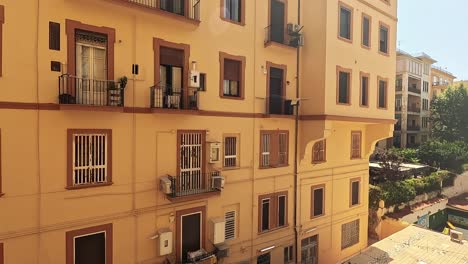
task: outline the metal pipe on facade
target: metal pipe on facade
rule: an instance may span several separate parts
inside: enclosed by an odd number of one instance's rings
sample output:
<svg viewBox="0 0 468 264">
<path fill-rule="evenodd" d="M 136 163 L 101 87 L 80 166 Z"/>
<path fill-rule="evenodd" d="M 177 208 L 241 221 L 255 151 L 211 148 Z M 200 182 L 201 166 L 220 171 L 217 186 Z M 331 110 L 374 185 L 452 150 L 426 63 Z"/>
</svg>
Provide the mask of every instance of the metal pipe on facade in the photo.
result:
<svg viewBox="0 0 468 264">
<path fill-rule="evenodd" d="M 297 100 L 295 116 L 295 138 L 294 147 L 295 145 L 294 154 L 294 226 L 295 240 L 294 245 L 296 253 L 295 258 L 296 263 L 298 263 L 298 258 L 300 251 L 298 247 L 299 243 L 298 244 L 299 234 L 299 230 L 297 218 L 298 186 L 298 139 L 299 117 L 299 110 L 300 102 L 299 98 L 300 78 L 299 80 L 300 74 L 300 45 L 298 45 L 296 52 L 296 98 Z M 300 25 L 301 13 L 301 0 L 298 0 L 298 25 Z"/>
</svg>

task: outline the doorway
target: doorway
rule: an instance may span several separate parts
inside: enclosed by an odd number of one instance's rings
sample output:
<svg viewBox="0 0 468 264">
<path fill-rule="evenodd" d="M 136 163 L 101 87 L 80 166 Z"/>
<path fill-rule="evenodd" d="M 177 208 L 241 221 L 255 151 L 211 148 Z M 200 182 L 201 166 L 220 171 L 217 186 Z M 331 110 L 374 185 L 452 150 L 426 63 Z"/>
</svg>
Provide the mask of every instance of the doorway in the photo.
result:
<svg viewBox="0 0 468 264">
<path fill-rule="evenodd" d="M 283 94 L 284 82 L 283 78 L 284 74 L 284 70 L 278 68 L 270 67 L 269 70 L 269 114 L 276 114 L 280 115 L 283 114 L 284 102 Z"/>
<path fill-rule="evenodd" d="M 277 42 L 280 43 L 284 43 L 285 35 L 285 2 L 278 0 L 270 0 L 270 35 L 271 41 Z"/>
<path fill-rule="evenodd" d="M 107 79 L 107 36 L 101 34 L 77 30 L 75 38 L 76 40 L 76 71 L 77 103 L 91 105 L 107 105 L 107 90 L 108 86 Z"/>
<path fill-rule="evenodd" d="M 95 234 L 82 236 L 74 238 L 74 264 L 106 264 L 106 244 L 105 232 L 101 232 Z"/>
<path fill-rule="evenodd" d="M 302 240 L 301 245 L 301 264 L 318 264 L 318 235 L 316 235 Z"/>
</svg>

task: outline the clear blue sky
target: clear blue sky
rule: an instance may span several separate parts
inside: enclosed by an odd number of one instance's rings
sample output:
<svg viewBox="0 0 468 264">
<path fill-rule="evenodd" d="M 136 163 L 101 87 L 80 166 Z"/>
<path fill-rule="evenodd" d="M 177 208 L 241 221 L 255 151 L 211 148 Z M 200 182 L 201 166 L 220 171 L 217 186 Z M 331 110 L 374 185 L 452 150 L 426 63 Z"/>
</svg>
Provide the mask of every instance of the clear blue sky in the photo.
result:
<svg viewBox="0 0 468 264">
<path fill-rule="evenodd" d="M 467 17 L 468 5 L 468 0 L 398 0 L 398 32 L 397 47 L 409 53 L 425 52 L 437 61 L 436 65 L 445 68 L 456 76 L 460 80 L 468 80 L 468 21 Z"/>
</svg>

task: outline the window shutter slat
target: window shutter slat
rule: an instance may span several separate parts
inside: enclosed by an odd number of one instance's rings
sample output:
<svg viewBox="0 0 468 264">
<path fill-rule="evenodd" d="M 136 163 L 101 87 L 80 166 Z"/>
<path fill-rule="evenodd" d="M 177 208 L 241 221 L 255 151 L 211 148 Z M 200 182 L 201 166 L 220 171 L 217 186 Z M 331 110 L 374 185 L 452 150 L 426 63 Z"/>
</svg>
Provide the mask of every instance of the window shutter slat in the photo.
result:
<svg viewBox="0 0 468 264">
<path fill-rule="evenodd" d="M 227 80 L 236 81 L 240 81 L 240 66 L 241 62 L 232 60 L 226 59 L 224 61 L 224 79 Z"/>
</svg>

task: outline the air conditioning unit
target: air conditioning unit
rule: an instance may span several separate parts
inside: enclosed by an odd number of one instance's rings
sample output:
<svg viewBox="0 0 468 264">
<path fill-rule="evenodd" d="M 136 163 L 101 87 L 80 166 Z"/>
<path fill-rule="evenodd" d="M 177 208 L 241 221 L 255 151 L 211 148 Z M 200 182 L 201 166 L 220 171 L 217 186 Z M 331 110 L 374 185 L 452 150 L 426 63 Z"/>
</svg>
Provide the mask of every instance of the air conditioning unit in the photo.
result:
<svg viewBox="0 0 468 264">
<path fill-rule="evenodd" d="M 170 178 L 170 176 L 164 176 L 160 178 L 160 190 L 165 194 L 171 194 L 172 192 L 172 187 L 171 189 L 172 182 Z"/>
<path fill-rule="evenodd" d="M 191 70 L 190 73 L 190 81 L 189 79 L 190 87 L 196 88 L 199 88 L 200 86 L 200 72 L 193 70 Z"/>
<path fill-rule="evenodd" d="M 225 184 L 225 180 L 223 176 L 212 176 L 212 187 L 213 189 L 217 189 L 219 190 L 223 189 Z"/>
<path fill-rule="evenodd" d="M 298 36 L 298 38 L 297 45 L 302 47 L 302 45 L 303 47 L 305 43 L 304 42 L 304 34 L 303 36 L 302 34 Z"/>
<path fill-rule="evenodd" d="M 451 229 L 450 234 L 451 240 L 454 241 L 461 243 L 463 238 L 463 233 L 458 231 L 452 230 Z"/>
<path fill-rule="evenodd" d="M 297 24 L 289 23 L 288 23 L 287 27 L 289 34 L 293 33 L 297 33 L 301 30 L 302 26 Z"/>
<path fill-rule="evenodd" d="M 211 224 L 212 228 L 211 227 L 212 232 L 212 236 L 211 239 L 213 244 L 216 245 L 223 243 L 224 243 L 225 239 L 225 220 L 222 218 L 215 218 L 211 220 Z"/>
<path fill-rule="evenodd" d="M 217 251 L 216 255 L 218 259 L 226 258 L 229 257 L 229 248 L 227 244 L 223 243 L 216 246 Z"/>
<path fill-rule="evenodd" d="M 158 231 L 159 237 L 159 255 L 162 256 L 172 254 L 172 248 L 173 241 L 172 243 L 173 235 L 173 234 L 171 230 L 167 228 L 166 228 Z"/>
<path fill-rule="evenodd" d="M 221 148 L 221 143 L 217 142 L 213 142 L 211 143 L 210 144 L 210 158 L 209 163 L 215 163 L 220 162 L 221 156 L 220 158 L 221 154 L 220 150 Z"/>
</svg>

